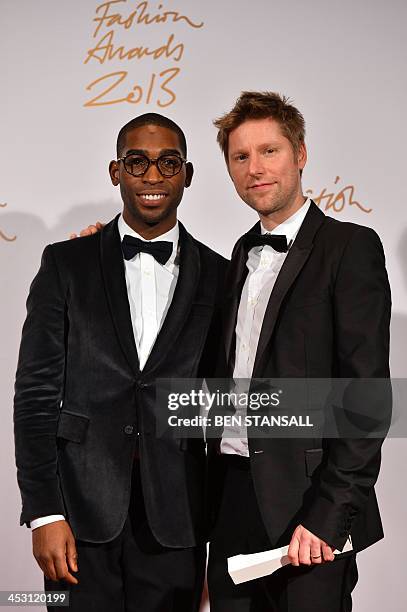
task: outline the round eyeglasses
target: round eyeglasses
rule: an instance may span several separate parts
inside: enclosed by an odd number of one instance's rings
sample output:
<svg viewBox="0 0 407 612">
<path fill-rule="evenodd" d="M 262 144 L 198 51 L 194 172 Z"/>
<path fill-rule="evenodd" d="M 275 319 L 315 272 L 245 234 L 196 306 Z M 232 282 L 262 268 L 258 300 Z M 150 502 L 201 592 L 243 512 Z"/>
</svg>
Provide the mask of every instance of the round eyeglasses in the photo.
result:
<svg viewBox="0 0 407 612">
<path fill-rule="evenodd" d="M 130 174 L 137 177 L 143 176 L 148 170 L 152 164 L 155 164 L 158 170 L 163 177 L 171 177 L 177 175 L 181 170 L 183 165 L 187 160 L 175 154 L 164 154 L 155 159 L 151 159 L 142 154 L 131 153 L 118 159 L 117 161 L 123 161 L 124 166 L 126 171 Z"/>
</svg>

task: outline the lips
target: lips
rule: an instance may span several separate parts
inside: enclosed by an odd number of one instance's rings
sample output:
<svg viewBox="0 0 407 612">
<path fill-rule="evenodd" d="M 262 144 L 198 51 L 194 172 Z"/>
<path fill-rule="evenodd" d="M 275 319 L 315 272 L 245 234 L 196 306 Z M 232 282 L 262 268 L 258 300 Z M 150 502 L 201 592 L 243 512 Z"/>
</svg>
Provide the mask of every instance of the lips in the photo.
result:
<svg viewBox="0 0 407 612">
<path fill-rule="evenodd" d="M 249 187 L 248 188 L 255 191 L 260 191 L 265 190 L 277 183 L 274 182 L 268 183 L 258 183 L 253 185 L 249 185 Z"/>
</svg>

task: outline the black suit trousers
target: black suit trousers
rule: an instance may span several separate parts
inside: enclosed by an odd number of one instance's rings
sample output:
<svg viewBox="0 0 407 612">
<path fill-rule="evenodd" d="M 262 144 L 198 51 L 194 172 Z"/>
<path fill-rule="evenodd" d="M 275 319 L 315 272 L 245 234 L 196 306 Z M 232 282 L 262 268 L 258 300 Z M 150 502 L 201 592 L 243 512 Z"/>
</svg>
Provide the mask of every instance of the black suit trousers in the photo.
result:
<svg viewBox="0 0 407 612">
<path fill-rule="evenodd" d="M 164 547 L 155 540 L 147 521 L 140 481 L 139 465 L 136 461 L 133 473 L 131 503 L 125 524 L 119 536 L 107 543 L 97 544 L 81 541 L 76 541 L 78 557 L 78 585 L 67 585 L 61 582 L 45 581 L 45 590 L 69 590 L 70 607 L 50 607 L 48 611 L 65 610 L 69 609 L 75 612 L 198 612 L 204 579 L 206 551 L 204 545 L 199 547 L 174 549 Z"/>
<path fill-rule="evenodd" d="M 247 554 L 271 549 L 271 545 L 263 524 L 257 503 L 250 471 L 249 459 L 222 455 L 218 457 L 219 469 L 224 475 L 224 485 L 217 518 L 211 536 L 208 569 L 208 582 L 211 612 L 328 612 L 350 612 L 352 608 L 351 593 L 357 581 L 356 555 L 347 553 L 332 562 L 313 566 L 285 566 L 270 576 L 236 585 L 229 576 L 227 568 L 227 558 L 239 554 Z"/>
</svg>

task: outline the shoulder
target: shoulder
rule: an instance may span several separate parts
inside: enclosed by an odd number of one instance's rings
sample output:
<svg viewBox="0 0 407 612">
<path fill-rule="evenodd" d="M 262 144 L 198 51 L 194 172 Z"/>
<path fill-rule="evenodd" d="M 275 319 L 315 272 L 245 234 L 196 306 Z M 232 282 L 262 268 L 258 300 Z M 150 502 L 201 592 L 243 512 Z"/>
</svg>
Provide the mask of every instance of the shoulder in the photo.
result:
<svg viewBox="0 0 407 612">
<path fill-rule="evenodd" d="M 381 242 L 379 237 L 376 231 L 370 227 L 355 223 L 346 221 L 341 221 L 328 216 L 326 216 L 320 234 L 328 240 L 335 240 L 343 242 L 347 242 L 350 241 L 356 237 L 361 240 Z"/>
<path fill-rule="evenodd" d="M 208 265 L 226 269 L 230 261 L 228 260 L 205 244 L 198 240 L 188 232 L 184 226 L 180 222 L 180 228 L 184 236 L 187 236 L 194 246 L 198 249 L 201 260 L 205 262 Z"/>
<path fill-rule="evenodd" d="M 53 255 L 57 257 L 72 256 L 77 253 L 82 253 L 96 248 L 100 243 L 100 231 L 98 233 L 90 236 L 74 238 L 49 244 L 45 249 L 52 252 Z"/>
<path fill-rule="evenodd" d="M 226 276 L 229 266 L 229 261 L 221 255 L 203 243 L 189 235 L 196 249 L 198 250 L 200 262 L 200 280 L 201 286 L 215 286 L 218 296 L 223 292 Z"/>
<path fill-rule="evenodd" d="M 334 272 L 334 276 L 337 280 L 341 278 L 358 278 L 358 284 L 373 278 L 383 278 L 383 286 L 387 284 L 387 275 L 385 269 L 386 261 L 383 246 L 380 238 L 376 231 L 370 227 L 351 222 L 342 221 L 326 216 L 324 222 L 315 238 L 314 249 L 314 254 L 316 258 L 332 265 Z"/>
<path fill-rule="evenodd" d="M 384 260 L 384 252 L 382 243 L 380 238 L 376 231 L 370 227 L 351 222 L 342 221 L 326 216 L 323 223 L 320 228 L 315 237 L 314 246 L 317 247 L 316 253 L 322 253 L 329 259 L 333 258 L 339 262 L 344 257 L 355 257 L 359 258 L 372 256 Z"/>
<path fill-rule="evenodd" d="M 83 257 L 90 257 L 99 253 L 102 234 L 106 232 L 112 232 L 117 231 L 117 223 L 115 223 L 115 219 L 113 219 L 100 231 L 89 236 L 75 238 L 53 243 L 47 246 L 45 251 L 49 251 L 57 261 L 69 261 L 74 262 L 78 260 L 83 262 Z"/>
<path fill-rule="evenodd" d="M 193 238 L 195 244 L 199 250 L 202 257 L 222 267 L 226 267 L 230 261 L 224 257 L 203 243 Z"/>
</svg>

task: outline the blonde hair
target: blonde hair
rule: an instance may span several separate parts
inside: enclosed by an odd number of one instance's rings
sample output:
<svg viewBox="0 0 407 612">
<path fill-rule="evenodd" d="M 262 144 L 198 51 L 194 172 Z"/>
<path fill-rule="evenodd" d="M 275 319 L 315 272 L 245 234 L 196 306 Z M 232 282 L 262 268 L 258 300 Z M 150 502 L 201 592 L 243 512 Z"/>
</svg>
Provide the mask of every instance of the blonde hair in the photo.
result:
<svg viewBox="0 0 407 612">
<path fill-rule="evenodd" d="M 297 108 L 292 105 L 289 98 L 273 92 L 258 92 L 244 91 L 237 100 L 232 110 L 214 121 L 214 125 L 218 128 L 217 141 L 224 155 L 227 164 L 228 162 L 228 148 L 229 134 L 244 122 L 251 119 L 262 119 L 271 118 L 278 122 L 284 135 L 290 142 L 295 153 L 298 154 L 301 144 L 304 143 L 305 135 L 305 122 L 303 116 Z"/>
</svg>

